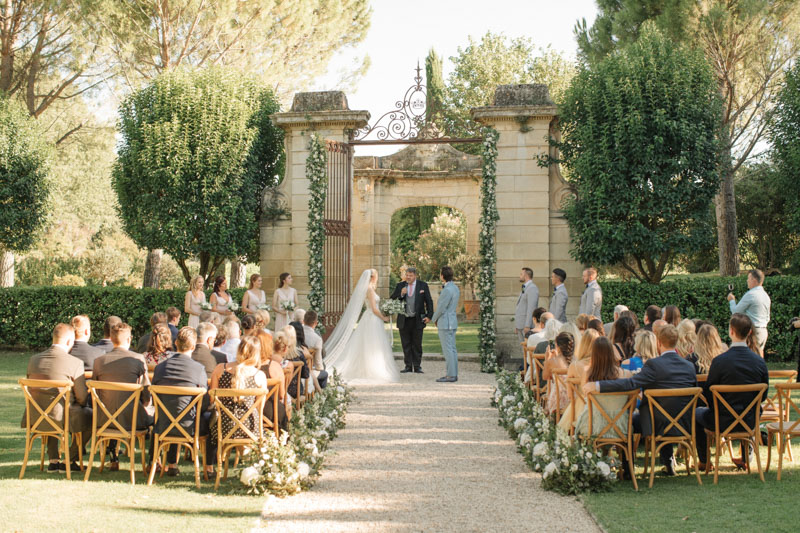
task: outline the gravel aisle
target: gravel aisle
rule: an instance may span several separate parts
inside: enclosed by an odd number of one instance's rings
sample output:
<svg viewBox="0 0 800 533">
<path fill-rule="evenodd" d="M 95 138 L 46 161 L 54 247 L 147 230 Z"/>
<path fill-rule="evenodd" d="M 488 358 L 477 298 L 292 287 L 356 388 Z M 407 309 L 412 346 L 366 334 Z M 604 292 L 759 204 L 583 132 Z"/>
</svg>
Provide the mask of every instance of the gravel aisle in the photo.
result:
<svg viewBox="0 0 800 533">
<path fill-rule="evenodd" d="M 401 384 L 356 387 L 356 398 L 347 415 L 347 427 L 334 442 L 321 479 L 311 491 L 283 499 L 271 497 L 265 502 L 259 531 L 422 531 L 426 532 L 455 531 L 505 532 L 516 531 L 600 531 L 579 501 L 539 489 L 539 475 L 531 472 L 502 428 L 497 425 L 497 411 L 488 404 L 494 375 L 480 373 L 478 364 L 461 363 L 459 382 L 455 384 L 434 383 L 444 363 L 428 363 L 423 375 L 404 374 Z"/>
</svg>

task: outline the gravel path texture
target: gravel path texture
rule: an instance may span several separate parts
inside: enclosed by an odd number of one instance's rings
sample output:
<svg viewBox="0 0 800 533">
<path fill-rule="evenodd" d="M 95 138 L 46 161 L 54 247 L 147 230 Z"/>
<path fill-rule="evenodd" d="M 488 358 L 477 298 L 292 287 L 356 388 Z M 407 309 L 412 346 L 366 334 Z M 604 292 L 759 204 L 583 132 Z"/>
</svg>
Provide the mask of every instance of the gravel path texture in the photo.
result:
<svg viewBox="0 0 800 533">
<path fill-rule="evenodd" d="M 481 373 L 476 363 L 461 363 L 459 381 L 451 384 L 434 382 L 444 364 L 429 363 L 424 374 L 402 374 L 402 383 L 389 385 L 360 385 L 355 388 L 356 399 L 347 413 L 347 426 L 333 443 L 320 480 L 312 490 L 287 498 L 268 497 L 256 531 L 384 532 L 415 531 L 425 532 L 600 531 L 579 501 L 540 489 L 540 475 L 531 472 L 515 449 L 514 443 L 497 423 L 497 411 L 488 404 L 495 376 Z"/>
</svg>

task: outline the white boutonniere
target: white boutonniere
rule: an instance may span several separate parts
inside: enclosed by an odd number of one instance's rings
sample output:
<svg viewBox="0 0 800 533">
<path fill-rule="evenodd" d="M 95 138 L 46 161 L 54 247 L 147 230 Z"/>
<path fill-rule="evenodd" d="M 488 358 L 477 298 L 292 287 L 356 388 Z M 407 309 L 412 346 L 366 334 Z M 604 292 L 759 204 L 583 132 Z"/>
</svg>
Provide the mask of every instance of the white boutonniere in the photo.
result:
<svg viewBox="0 0 800 533">
<path fill-rule="evenodd" d="M 425 291 L 424 290 L 420 290 L 419 292 L 420 294 L 424 294 Z"/>
</svg>

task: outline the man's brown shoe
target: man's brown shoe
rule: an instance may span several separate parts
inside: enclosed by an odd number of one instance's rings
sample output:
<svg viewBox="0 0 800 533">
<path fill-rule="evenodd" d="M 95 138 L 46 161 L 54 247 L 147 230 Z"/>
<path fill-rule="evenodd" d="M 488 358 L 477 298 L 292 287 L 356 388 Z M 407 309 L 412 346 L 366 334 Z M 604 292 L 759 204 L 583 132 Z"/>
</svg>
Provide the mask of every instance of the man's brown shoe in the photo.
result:
<svg viewBox="0 0 800 533">
<path fill-rule="evenodd" d="M 119 462 L 117 461 L 113 461 L 109 463 L 108 471 L 115 472 L 119 471 Z"/>
</svg>

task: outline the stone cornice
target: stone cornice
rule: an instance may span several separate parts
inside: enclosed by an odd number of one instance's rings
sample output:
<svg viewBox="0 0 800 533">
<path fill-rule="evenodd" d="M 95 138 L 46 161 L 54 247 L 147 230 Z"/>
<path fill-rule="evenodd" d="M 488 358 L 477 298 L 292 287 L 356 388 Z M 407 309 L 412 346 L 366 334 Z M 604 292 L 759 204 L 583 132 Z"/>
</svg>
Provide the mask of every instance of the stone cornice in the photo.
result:
<svg viewBox="0 0 800 533">
<path fill-rule="evenodd" d="M 354 178 L 365 177 L 376 180 L 389 179 L 430 180 L 453 179 L 479 179 L 481 176 L 481 169 L 444 171 L 381 169 L 354 169 Z"/>
<path fill-rule="evenodd" d="M 341 126 L 347 129 L 357 129 L 362 128 L 367 125 L 371 114 L 365 110 L 336 110 L 334 111 L 294 112 L 289 112 L 277 113 L 269 116 L 278 127 L 286 130 L 325 126 Z"/>
<path fill-rule="evenodd" d="M 483 124 L 489 124 L 504 121 L 516 121 L 516 122 L 532 120 L 549 120 L 559 115 L 556 105 L 517 105 L 515 106 L 490 106 L 475 108 L 471 109 L 471 115 L 474 120 Z"/>
</svg>

